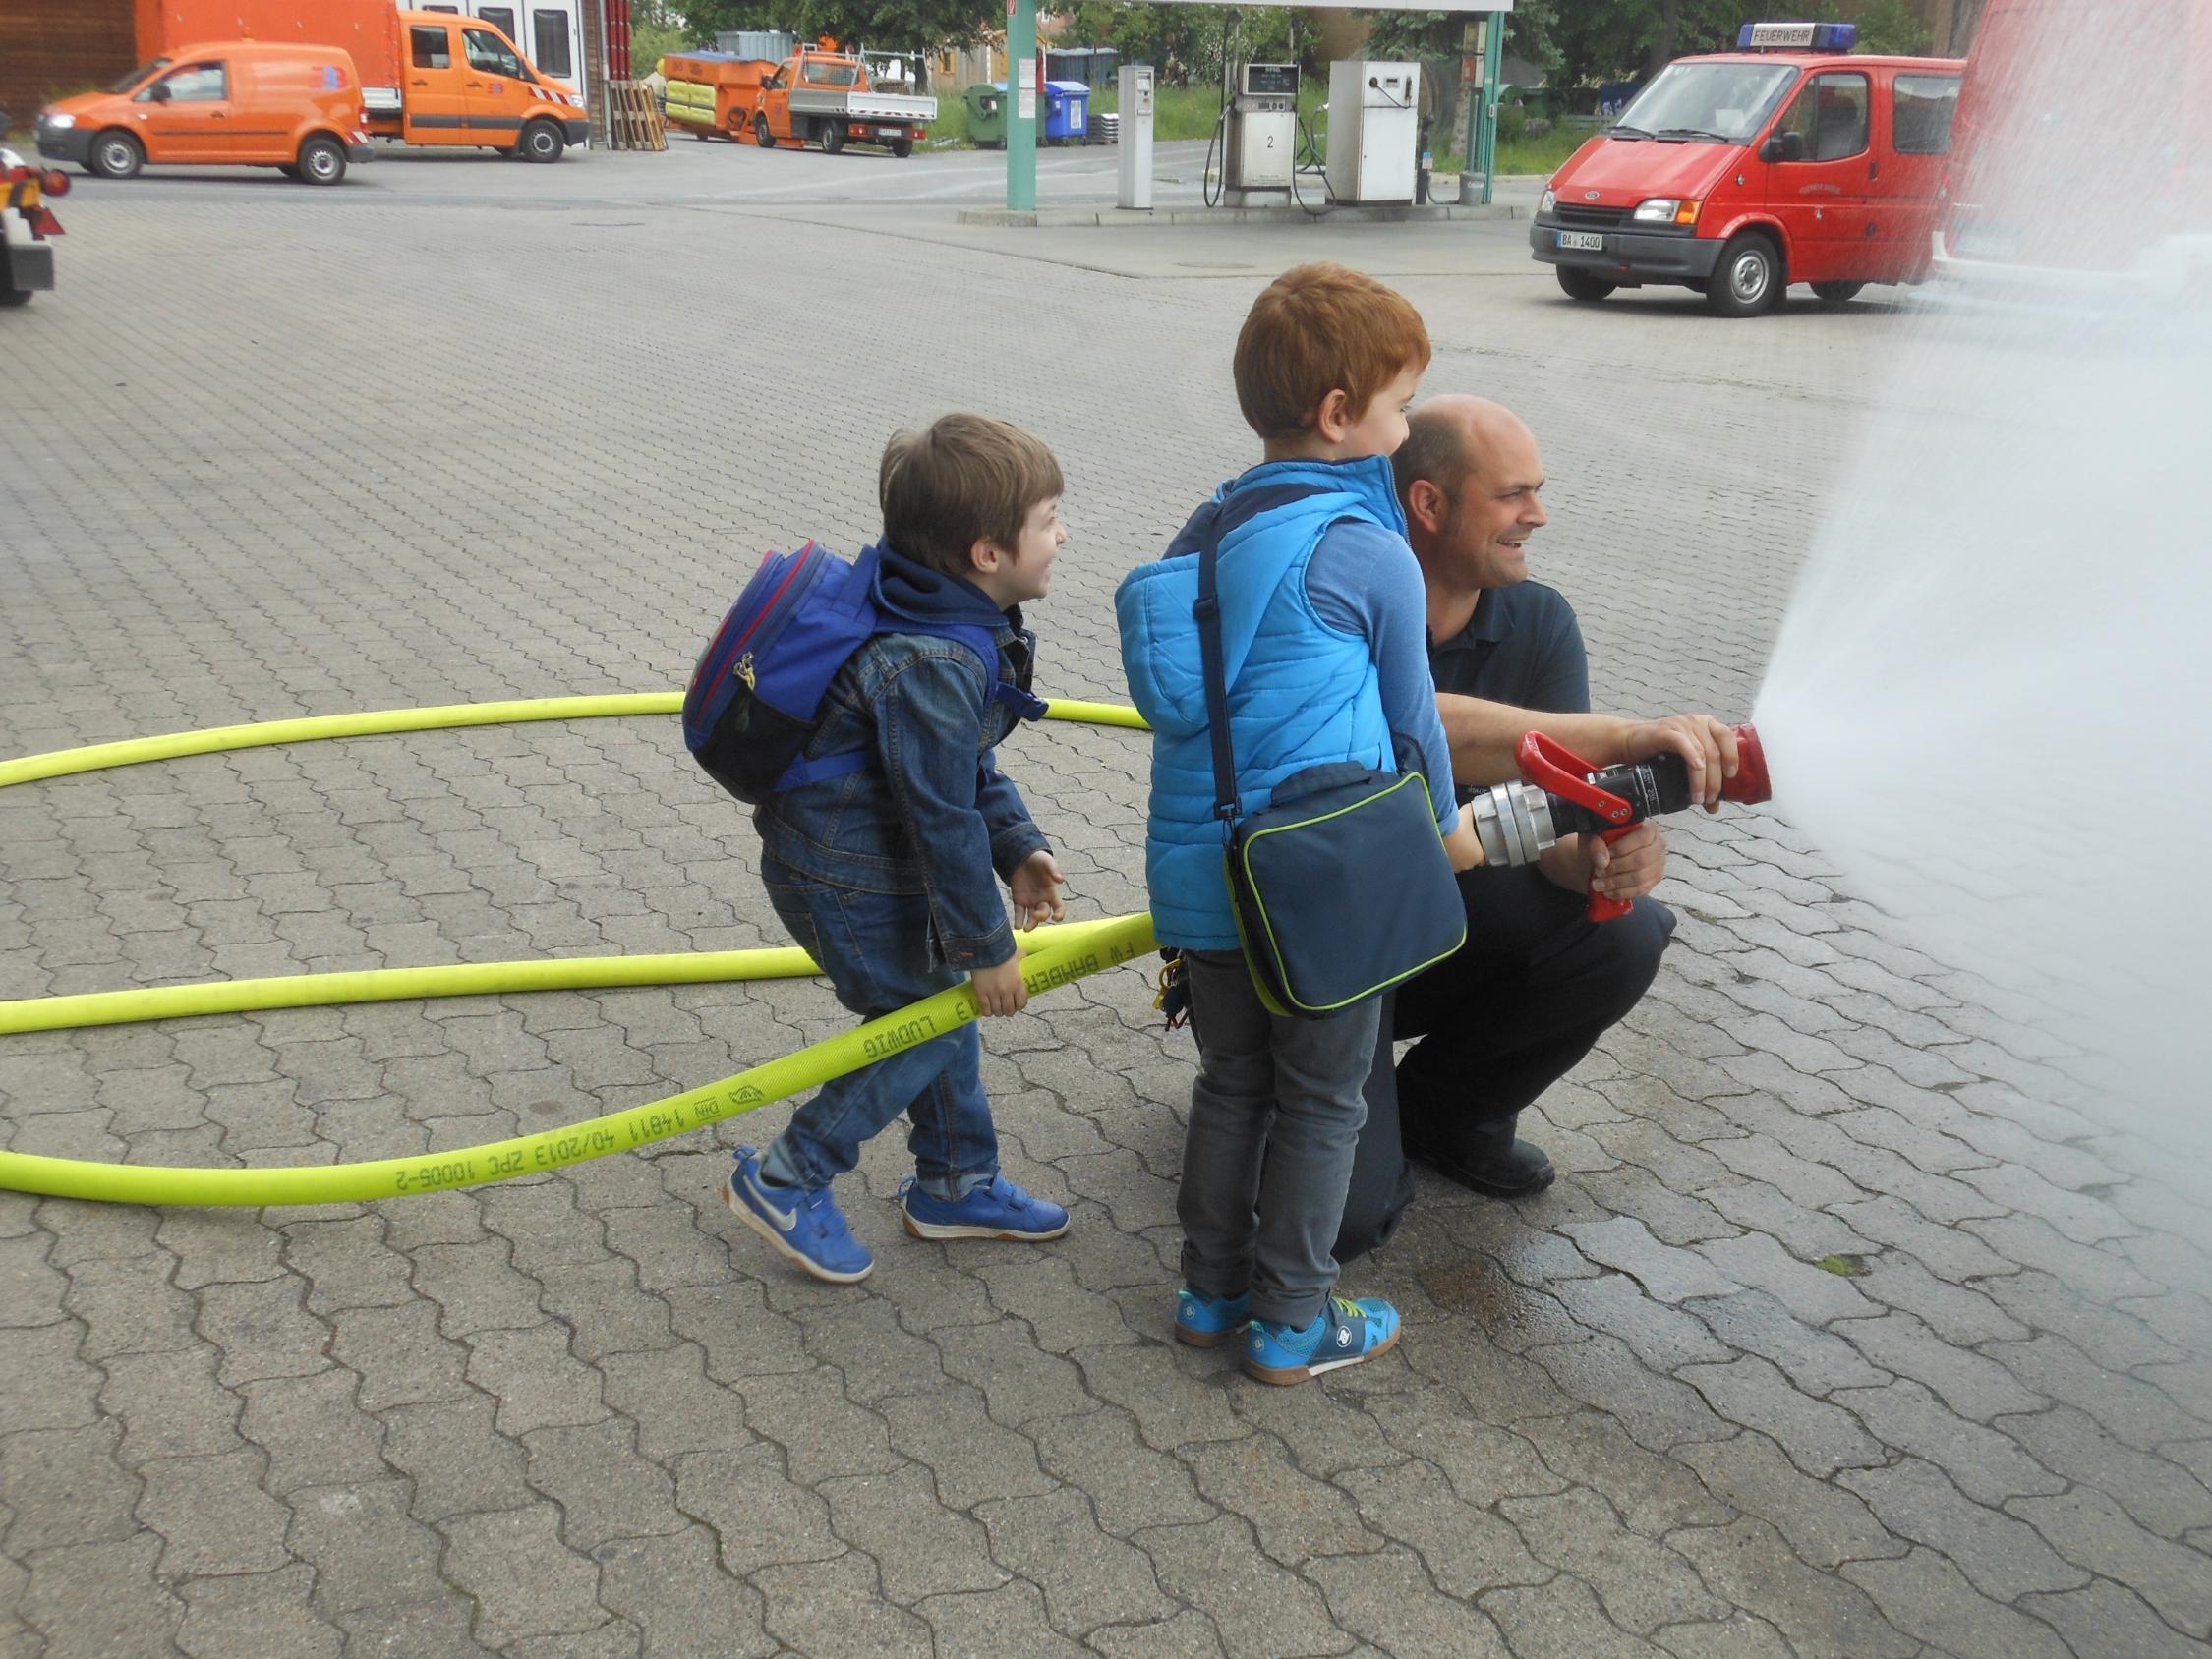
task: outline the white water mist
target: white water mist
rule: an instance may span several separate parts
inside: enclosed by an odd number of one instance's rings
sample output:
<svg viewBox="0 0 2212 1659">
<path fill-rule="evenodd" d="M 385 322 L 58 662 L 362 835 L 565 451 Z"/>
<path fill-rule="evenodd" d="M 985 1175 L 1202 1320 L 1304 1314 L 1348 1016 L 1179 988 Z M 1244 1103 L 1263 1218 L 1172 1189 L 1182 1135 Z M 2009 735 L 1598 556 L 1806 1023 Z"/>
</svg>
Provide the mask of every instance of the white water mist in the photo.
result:
<svg viewBox="0 0 2212 1659">
<path fill-rule="evenodd" d="M 1930 296 L 1903 339 L 1868 357 L 1880 407 L 1787 609 L 1755 715 L 1773 766 L 1776 808 L 1827 849 L 1853 889 L 1905 922 L 1930 954 L 2014 994 L 2046 1032 L 2081 1053 L 2066 1068 L 2159 1139 L 2205 1141 L 2207 1081 L 2200 1041 L 2212 1020 L 2212 873 L 2203 847 L 2212 823 L 2212 264 L 2178 292 L 2144 292 L 2102 270 L 2042 287 L 2031 301 L 1979 284 Z M 2204 179 L 2200 116 L 2179 124 L 2096 103 L 2054 144 L 2042 99 L 2078 78 L 2049 60 L 2019 69 L 2013 119 L 2037 128 L 1979 188 L 2010 210 L 2004 247 L 2036 259 L 2107 267 L 2138 247 L 2172 256 L 2175 182 Z M 2177 48 L 2151 7 L 2101 38 L 2094 72 L 2119 88 L 2160 84 Z M 2042 48 L 2069 49 L 2069 37 L 2054 29 Z M 2065 180 L 2046 176 L 2063 152 Z"/>
</svg>

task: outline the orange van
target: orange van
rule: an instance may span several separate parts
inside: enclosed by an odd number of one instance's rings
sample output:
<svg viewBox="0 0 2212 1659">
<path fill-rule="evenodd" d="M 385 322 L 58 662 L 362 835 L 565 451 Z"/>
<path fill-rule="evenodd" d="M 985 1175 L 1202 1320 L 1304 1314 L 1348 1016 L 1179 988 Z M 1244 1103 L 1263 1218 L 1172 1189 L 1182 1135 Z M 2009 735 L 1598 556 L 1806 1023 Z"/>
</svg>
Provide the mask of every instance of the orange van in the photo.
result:
<svg viewBox="0 0 2212 1659">
<path fill-rule="evenodd" d="M 323 186 L 342 182 L 349 163 L 372 158 L 354 61 L 342 48 L 243 40 L 191 45 L 134 71 L 107 91 L 65 98 L 41 112 L 36 131 L 39 152 L 45 158 L 72 161 L 100 176 L 126 180 L 149 162 L 274 166 L 293 178 Z"/>
<path fill-rule="evenodd" d="M 447 11 L 397 11 L 397 108 L 379 108 L 380 99 L 369 99 L 369 130 L 379 137 L 399 137 L 410 144 L 488 147 L 536 162 L 557 162 L 566 147 L 586 143 L 591 128 L 581 97 L 538 70 L 494 22 Z"/>
</svg>

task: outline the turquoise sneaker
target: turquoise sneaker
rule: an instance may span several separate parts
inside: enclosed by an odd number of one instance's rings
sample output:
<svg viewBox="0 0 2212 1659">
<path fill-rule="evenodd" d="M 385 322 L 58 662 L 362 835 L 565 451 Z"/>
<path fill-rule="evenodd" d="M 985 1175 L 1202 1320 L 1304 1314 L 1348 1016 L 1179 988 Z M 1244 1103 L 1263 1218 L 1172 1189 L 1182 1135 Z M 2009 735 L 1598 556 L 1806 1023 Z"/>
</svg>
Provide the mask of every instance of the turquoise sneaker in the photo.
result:
<svg viewBox="0 0 2212 1659">
<path fill-rule="evenodd" d="M 1393 1345 L 1399 1334 L 1400 1318 L 1392 1304 L 1379 1299 L 1357 1300 L 1332 1295 L 1312 1324 L 1301 1331 L 1271 1320 L 1252 1319 L 1247 1336 L 1243 1369 L 1256 1380 L 1273 1385 L 1291 1385 L 1375 1357 Z"/>
<path fill-rule="evenodd" d="M 1212 1297 L 1186 1287 L 1179 1293 L 1175 1324 L 1176 1337 L 1187 1344 L 1198 1347 L 1214 1347 L 1236 1339 L 1250 1319 L 1250 1297 L 1246 1292 L 1230 1297 Z"/>
</svg>

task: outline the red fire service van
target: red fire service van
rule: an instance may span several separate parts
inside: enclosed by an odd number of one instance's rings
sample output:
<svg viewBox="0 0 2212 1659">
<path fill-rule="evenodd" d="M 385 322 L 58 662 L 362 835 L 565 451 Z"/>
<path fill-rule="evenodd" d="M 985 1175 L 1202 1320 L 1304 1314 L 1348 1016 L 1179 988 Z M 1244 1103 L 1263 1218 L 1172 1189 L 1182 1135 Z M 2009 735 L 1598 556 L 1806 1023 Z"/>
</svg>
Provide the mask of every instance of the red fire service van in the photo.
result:
<svg viewBox="0 0 2212 1659">
<path fill-rule="evenodd" d="M 1533 257 L 1554 266 L 1562 291 L 1578 301 L 1600 301 L 1617 289 L 1673 283 L 1703 293 L 1712 312 L 1733 317 L 1760 314 L 1778 304 L 1789 283 L 1806 283 L 1825 303 L 1841 304 L 1869 283 L 1917 283 L 1928 275 L 1939 193 L 1964 65 L 1958 60 L 1853 55 L 1857 28 L 1849 24 L 1759 23 L 1744 25 L 1736 52 L 1683 58 L 1668 65 L 1624 109 L 1617 124 L 1590 140 L 1549 181 L 1531 228 Z"/>
<path fill-rule="evenodd" d="M 1935 275 L 1980 297 L 2011 299 L 2039 290 L 2067 296 L 2131 289 L 2173 297 L 2200 293 L 2212 268 L 2212 7 L 2201 0 L 1990 0 L 1978 24 L 1966 69 L 1934 254 Z"/>
</svg>

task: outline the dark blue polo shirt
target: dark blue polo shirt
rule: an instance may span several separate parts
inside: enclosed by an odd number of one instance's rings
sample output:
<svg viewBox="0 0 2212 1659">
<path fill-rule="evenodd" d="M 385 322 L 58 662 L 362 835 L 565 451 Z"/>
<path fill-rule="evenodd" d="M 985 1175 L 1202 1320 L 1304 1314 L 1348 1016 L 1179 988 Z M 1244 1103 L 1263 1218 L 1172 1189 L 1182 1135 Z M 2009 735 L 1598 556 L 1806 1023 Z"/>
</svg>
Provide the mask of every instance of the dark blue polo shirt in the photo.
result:
<svg viewBox="0 0 2212 1659">
<path fill-rule="evenodd" d="M 1527 579 L 1513 586 L 1484 590 L 1467 626 L 1447 641 L 1430 643 L 1431 672 L 1438 692 L 1469 696 L 1544 713 L 1589 713 L 1590 703 L 1586 647 L 1570 603 L 1555 589 Z"/>
</svg>

